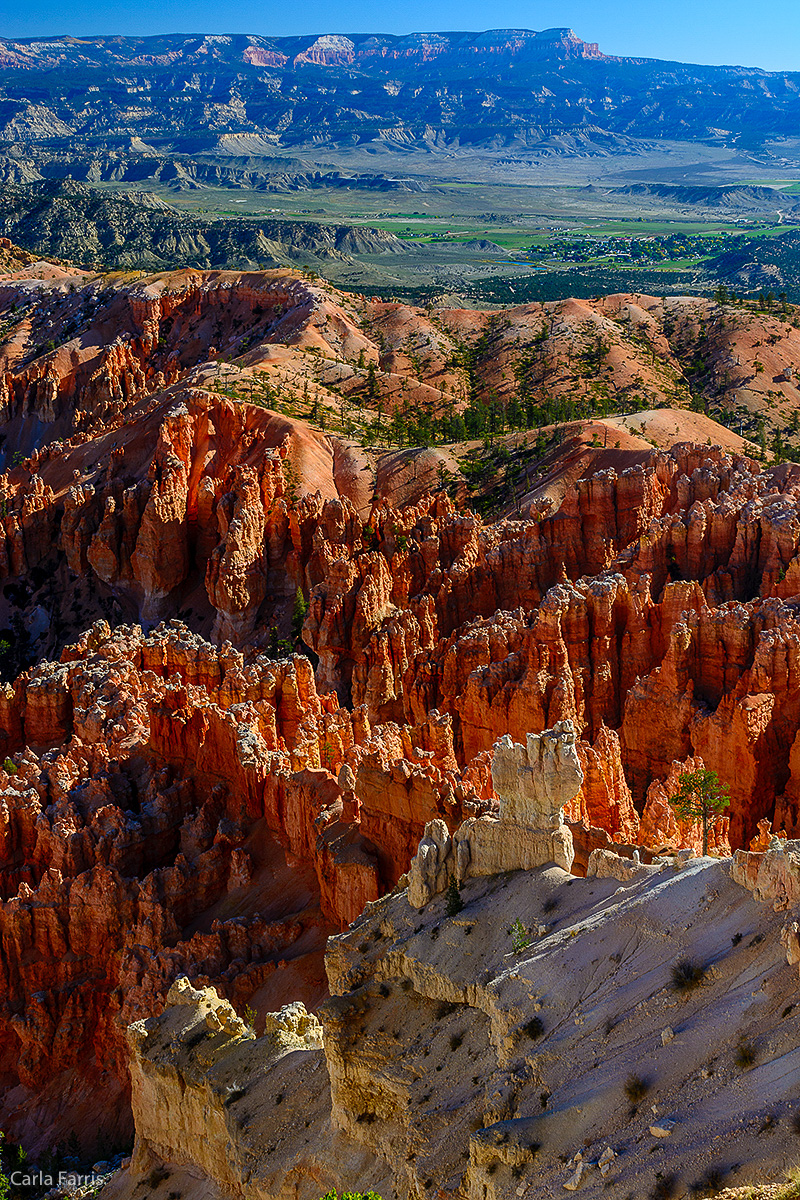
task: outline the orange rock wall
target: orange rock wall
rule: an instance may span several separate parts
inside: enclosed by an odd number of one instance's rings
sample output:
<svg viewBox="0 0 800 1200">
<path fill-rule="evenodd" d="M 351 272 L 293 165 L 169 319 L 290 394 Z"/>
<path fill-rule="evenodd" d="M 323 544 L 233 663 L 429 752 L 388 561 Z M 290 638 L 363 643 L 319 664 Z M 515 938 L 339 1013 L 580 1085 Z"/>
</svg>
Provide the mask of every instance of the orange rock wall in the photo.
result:
<svg viewBox="0 0 800 1200">
<path fill-rule="evenodd" d="M 540 496 L 526 517 L 490 522 L 420 488 L 391 489 L 399 455 L 381 460 L 283 413 L 222 395 L 228 370 L 256 387 L 255 368 L 274 383 L 362 403 L 370 363 L 386 412 L 411 396 L 432 408 L 466 402 L 467 379 L 453 352 L 480 337 L 489 350 L 475 369 L 478 389 L 502 386 L 523 333 L 534 334 L 547 315 L 617 335 L 625 298 L 514 309 L 505 325 L 482 313 L 444 312 L 434 321 L 409 306 L 351 300 L 285 272 L 253 276 L 186 271 L 125 285 L 89 284 L 42 300 L 61 337 L 57 350 L 38 353 L 44 316 L 27 308 L 0 352 L 0 397 L 9 441 L 24 457 L 0 474 L 0 600 L 9 621 L 37 608 L 32 597 L 52 588 L 43 659 L 0 688 L 0 759 L 14 757 L 0 788 L 0 1063 L 1 1128 L 38 1148 L 69 1122 L 67 1080 L 77 1081 L 72 1104 L 125 1113 L 121 1031 L 125 1022 L 153 1011 L 178 973 L 212 984 L 238 1003 L 279 1004 L 286 965 L 303 978 L 309 1005 L 320 998 L 317 971 L 326 934 L 346 924 L 405 872 L 428 820 L 441 817 L 450 828 L 495 806 L 489 766 L 492 744 L 507 732 L 519 741 L 568 717 L 576 723 L 585 783 L 567 812 L 583 864 L 594 846 L 699 847 L 699 829 L 678 823 L 670 806 L 680 771 L 702 761 L 731 786 L 731 810 L 711 839 L 717 852 L 747 846 L 767 820 L 792 834 L 800 828 L 800 672 L 796 602 L 800 589 L 800 467 L 763 469 L 747 458 L 701 444 L 603 457 L 603 470 L 575 470 L 554 500 Z M 286 635 L 296 588 L 309 600 L 303 638 L 315 659 L 268 657 L 272 624 Z M 654 314 L 628 301 L 653 348 L 678 376 L 681 367 Z M 615 335 L 612 370 L 625 373 L 620 336 Z"/>
</svg>

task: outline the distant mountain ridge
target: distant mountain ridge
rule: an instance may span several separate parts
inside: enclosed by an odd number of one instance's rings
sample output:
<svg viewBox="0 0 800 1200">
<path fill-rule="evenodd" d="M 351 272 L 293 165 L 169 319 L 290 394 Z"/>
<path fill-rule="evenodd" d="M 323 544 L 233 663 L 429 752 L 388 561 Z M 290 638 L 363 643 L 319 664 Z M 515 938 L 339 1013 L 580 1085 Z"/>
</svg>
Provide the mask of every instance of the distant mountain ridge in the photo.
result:
<svg viewBox="0 0 800 1200">
<path fill-rule="evenodd" d="M 139 140 L 162 151 L 228 153 L 223 139 L 251 139 L 265 150 L 381 145 L 404 152 L 418 147 L 430 153 L 480 146 L 514 151 L 535 148 L 566 136 L 567 152 L 608 153 L 639 139 L 695 140 L 748 147 L 795 136 L 800 125 L 800 73 L 770 73 L 753 68 L 700 66 L 610 57 L 566 28 L 542 31 L 504 30 L 396 35 L 327 33 L 287 38 L 247 35 L 174 35 L 145 38 L 56 38 L 0 41 L 0 143 L 103 152 Z"/>
<path fill-rule="evenodd" d="M 308 37 L 272 37 L 257 35 L 161 35 L 138 38 L 128 37 L 0 39 L 0 68 L 31 70 L 75 66 L 132 65 L 136 66 L 171 65 L 179 61 L 201 65 L 238 62 L 259 67 L 343 66 L 381 61 L 428 61 L 464 58 L 472 64 L 484 57 L 559 58 L 602 58 L 597 44 L 582 41 L 570 28 L 554 28 L 539 32 L 525 29 L 494 30 L 483 32 L 412 33 L 407 35 L 325 33 Z"/>
</svg>

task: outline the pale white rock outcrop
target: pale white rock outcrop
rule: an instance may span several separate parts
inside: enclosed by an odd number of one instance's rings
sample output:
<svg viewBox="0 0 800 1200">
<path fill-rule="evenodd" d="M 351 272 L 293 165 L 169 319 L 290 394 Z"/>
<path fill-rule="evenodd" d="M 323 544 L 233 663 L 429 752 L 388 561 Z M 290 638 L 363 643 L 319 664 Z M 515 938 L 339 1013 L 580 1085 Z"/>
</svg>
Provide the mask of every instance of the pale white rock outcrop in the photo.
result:
<svg viewBox="0 0 800 1200">
<path fill-rule="evenodd" d="M 450 874 L 455 872 L 456 865 L 453 850 L 453 841 L 445 822 L 439 818 L 426 824 L 424 833 L 408 873 L 408 893 L 409 903 L 416 908 L 424 907 L 434 895 L 444 890 L 448 884 Z"/>
<path fill-rule="evenodd" d="M 800 905 L 800 841 L 772 836 L 766 850 L 756 851 L 737 850 L 734 855 L 731 869 L 732 879 L 752 892 L 756 900 L 772 904 L 774 911 L 785 911 Z"/>
<path fill-rule="evenodd" d="M 800 907 L 800 841 L 782 838 L 772 835 L 766 849 L 754 851 L 736 850 L 731 867 L 731 875 L 734 881 L 751 892 L 756 900 L 769 904 L 775 912 L 794 911 L 781 930 L 780 940 L 785 949 L 787 962 L 791 966 L 800 966 L 800 925 L 797 920 L 792 918 Z"/>
<path fill-rule="evenodd" d="M 598 848 L 590 852 L 587 869 L 587 877 L 612 878 L 624 883 L 649 873 L 648 867 L 633 859 L 623 857 L 610 850 L 603 848 Z"/>
<path fill-rule="evenodd" d="M 634 1179 L 652 1176 L 654 1147 L 663 1173 L 684 1170 L 688 1145 L 696 1162 L 718 1162 L 721 1140 L 730 1130 L 749 1182 L 763 1178 L 777 1161 L 792 1154 L 796 1077 L 783 1066 L 797 1050 L 796 1029 L 774 1015 L 795 999 L 796 978 L 776 949 L 782 926 L 797 949 L 799 912 L 774 913 L 731 879 L 730 862 L 701 857 L 676 870 L 671 860 L 649 868 L 633 885 L 567 875 L 557 866 L 464 882 L 463 910 L 444 920 L 441 900 L 418 913 L 401 888 L 369 904 L 352 928 L 329 939 L 325 963 L 331 995 L 319 1010 L 325 1038 L 321 1050 L 315 1018 L 296 1005 L 267 1016 L 267 1036 L 254 1039 L 215 992 L 180 982 L 171 993 L 164 1013 L 131 1027 L 131 1074 L 137 1138 L 133 1163 L 106 1200 L 139 1200 L 159 1163 L 173 1175 L 162 1186 L 192 1200 L 316 1200 L 328 1190 L 374 1190 L 386 1200 L 431 1195 L 436 1188 L 465 1200 L 511 1200 L 600 1190 L 616 1174 L 623 1193 Z M 769 1108 L 781 1114 L 768 1141 L 763 1138 L 765 1091 L 736 1072 L 709 1068 L 710 1056 L 730 1063 L 741 1028 L 731 1020 L 730 998 L 748 980 L 747 1034 L 761 1048 L 760 1069 L 769 1072 Z M 685 1021 L 669 999 L 671 966 L 690 946 L 699 959 L 716 964 L 692 999 L 695 1017 Z M 473 825 L 447 836 L 441 825 L 428 832 L 428 885 L 458 872 L 461 849 L 474 851 Z M 644 1137 L 632 1137 L 628 1107 L 620 1102 L 627 1074 L 643 1068 L 643 1055 L 658 1068 L 658 1103 L 638 1118 Z M 511 953 L 510 927 L 515 918 L 539 934 L 529 953 Z M 544 928 L 538 923 L 557 897 L 558 917 Z M 749 877 L 754 882 L 763 859 L 753 855 Z M 656 988 L 667 997 L 667 1009 L 651 1000 Z M 679 1030 L 673 1041 L 668 1012 Z"/>
<path fill-rule="evenodd" d="M 787 961 L 789 965 L 794 966 L 800 964 L 800 926 L 797 921 L 792 921 L 783 926 L 780 937 L 781 943 L 785 948 Z"/>
<path fill-rule="evenodd" d="M 238 1120 L 236 1103 L 247 1094 L 250 1113 L 270 1111 L 274 1104 L 273 1094 L 281 1088 L 287 1095 L 300 1093 L 314 1067 L 324 1063 L 322 1026 L 300 1001 L 287 1005 L 278 1012 L 266 1014 L 264 1035 L 260 1039 L 213 987 L 196 988 L 183 976 L 171 986 L 162 1015 L 130 1024 L 127 1033 L 136 1137 L 131 1172 L 143 1176 L 158 1162 L 192 1163 L 227 1194 L 240 1194 L 243 1180 L 260 1172 L 259 1146 L 248 1143 L 247 1122 Z M 330 1106 L 322 1087 L 323 1099 L 316 1104 L 323 1121 Z M 312 1089 L 302 1102 L 310 1114 L 315 1108 Z M 254 1177 L 250 1194 L 261 1200 L 262 1186 Z M 263 1196 L 271 1196 L 270 1186 L 263 1186 Z"/>
<path fill-rule="evenodd" d="M 451 835 L 441 819 L 429 822 L 409 870 L 408 900 L 413 907 L 421 908 L 446 888 L 452 875 L 459 883 L 468 877 L 489 876 L 512 870 L 530 870 L 552 862 L 569 872 L 574 858 L 572 835 L 563 818 L 563 807 L 578 794 L 584 780 L 576 748 L 576 735 L 572 721 L 563 721 L 540 734 L 528 734 L 525 745 L 514 743 L 507 734 L 495 743 L 492 764 L 493 785 L 499 800 L 499 815 L 469 818 Z"/>
<path fill-rule="evenodd" d="M 557 830 L 563 823 L 562 808 L 576 796 L 582 785 L 584 777 L 576 749 L 576 734 L 572 721 L 564 720 L 540 734 L 528 733 L 525 746 L 513 742 L 509 735 L 504 735 L 495 743 L 492 764 L 493 785 L 500 802 L 500 819 L 514 822 L 531 828 Z"/>
</svg>

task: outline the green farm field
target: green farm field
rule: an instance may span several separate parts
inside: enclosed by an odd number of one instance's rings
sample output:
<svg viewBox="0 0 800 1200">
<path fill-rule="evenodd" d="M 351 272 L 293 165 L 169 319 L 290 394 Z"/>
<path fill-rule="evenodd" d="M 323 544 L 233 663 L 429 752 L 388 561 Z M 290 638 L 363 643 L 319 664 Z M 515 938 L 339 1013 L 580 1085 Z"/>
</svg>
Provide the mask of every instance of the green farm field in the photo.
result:
<svg viewBox="0 0 800 1200">
<path fill-rule="evenodd" d="M 721 216 L 718 211 L 683 205 L 653 195 L 627 194 L 626 189 L 475 182 L 400 175 L 379 177 L 375 187 L 310 186 L 270 191 L 255 188 L 206 185 L 185 190 L 150 180 L 145 189 L 181 212 L 205 220 L 293 220 L 372 227 L 394 234 L 406 247 L 405 254 L 357 255 L 347 264 L 333 263 L 325 272 L 332 281 L 346 288 L 416 300 L 443 294 L 475 303 L 493 303 L 594 293 L 600 289 L 711 293 L 718 282 L 709 266 L 719 254 L 732 254 L 749 239 L 771 239 L 798 227 L 735 211 Z M 142 188 L 108 182 L 100 188 L 128 193 Z"/>
</svg>

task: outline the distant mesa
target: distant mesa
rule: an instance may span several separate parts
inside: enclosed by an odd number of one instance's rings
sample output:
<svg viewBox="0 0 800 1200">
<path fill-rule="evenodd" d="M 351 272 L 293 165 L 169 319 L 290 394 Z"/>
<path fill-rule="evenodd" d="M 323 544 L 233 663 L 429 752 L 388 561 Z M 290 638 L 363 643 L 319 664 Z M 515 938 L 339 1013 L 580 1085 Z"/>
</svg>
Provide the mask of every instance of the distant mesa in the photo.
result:
<svg viewBox="0 0 800 1200">
<path fill-rule="evenodd" d="M 205 36 L 97 37 L 78 40 L 67 36 L 44 39 L 5 39 L 0 42 L 0 70 L 26 70 L 130 61 L 143 65 L 169 65 L 182 62 L 242 61 L 256 67 L 282 68 L 289 64 L 294 68 L 310 65 L 328 67 L 346 66 L 369 58 L 430 60 L 444 57 L 474 59 L 484 56 L 523 56 L 535 58 L 602 58 L 598 44 L 583 42 L 571 28 L 555 28 L 539 31 L 524 29 L 502 29 L 479 32 L 422 32 L 403 35 L 377 34 L 346 35 L 330 32 L 313 35 L 310 39 L 256 35 Z"/>
<path fill-rule="evenodd" d="M 612 154 L 644 140 L 709 143 L 741 149 L 795 136 L 797 124 L 796 88 L 782 75 L 740 67 L 691 66 L 607 55 L 568 27 L 544 30 L 514 29 L 396 34 L 319 32 L 305 37 L 274 37 L 256 34 L 0 40 L 0 137 L 51 156 L 57 149 L 106 161 L 137 130 L 147 144 L 181 154 L 219 153 L 221 138 L 254 139 L 250 150 L 243 141 L 237 153 L 270 156 L 280 149 L 317 155 L 325 145 L 346 153 L 374 144 L 405 152 L 415 148 L 430 152 L 509 148 L 514 155 L 537 147 L 542 154 Z M 38 73 L 35 94 L 30 89 L 31 72 Z M 321 78 L 333 81 L 323 92 Z M 626 98 L 636 95 L 634 111 Z"/>
</svg>

